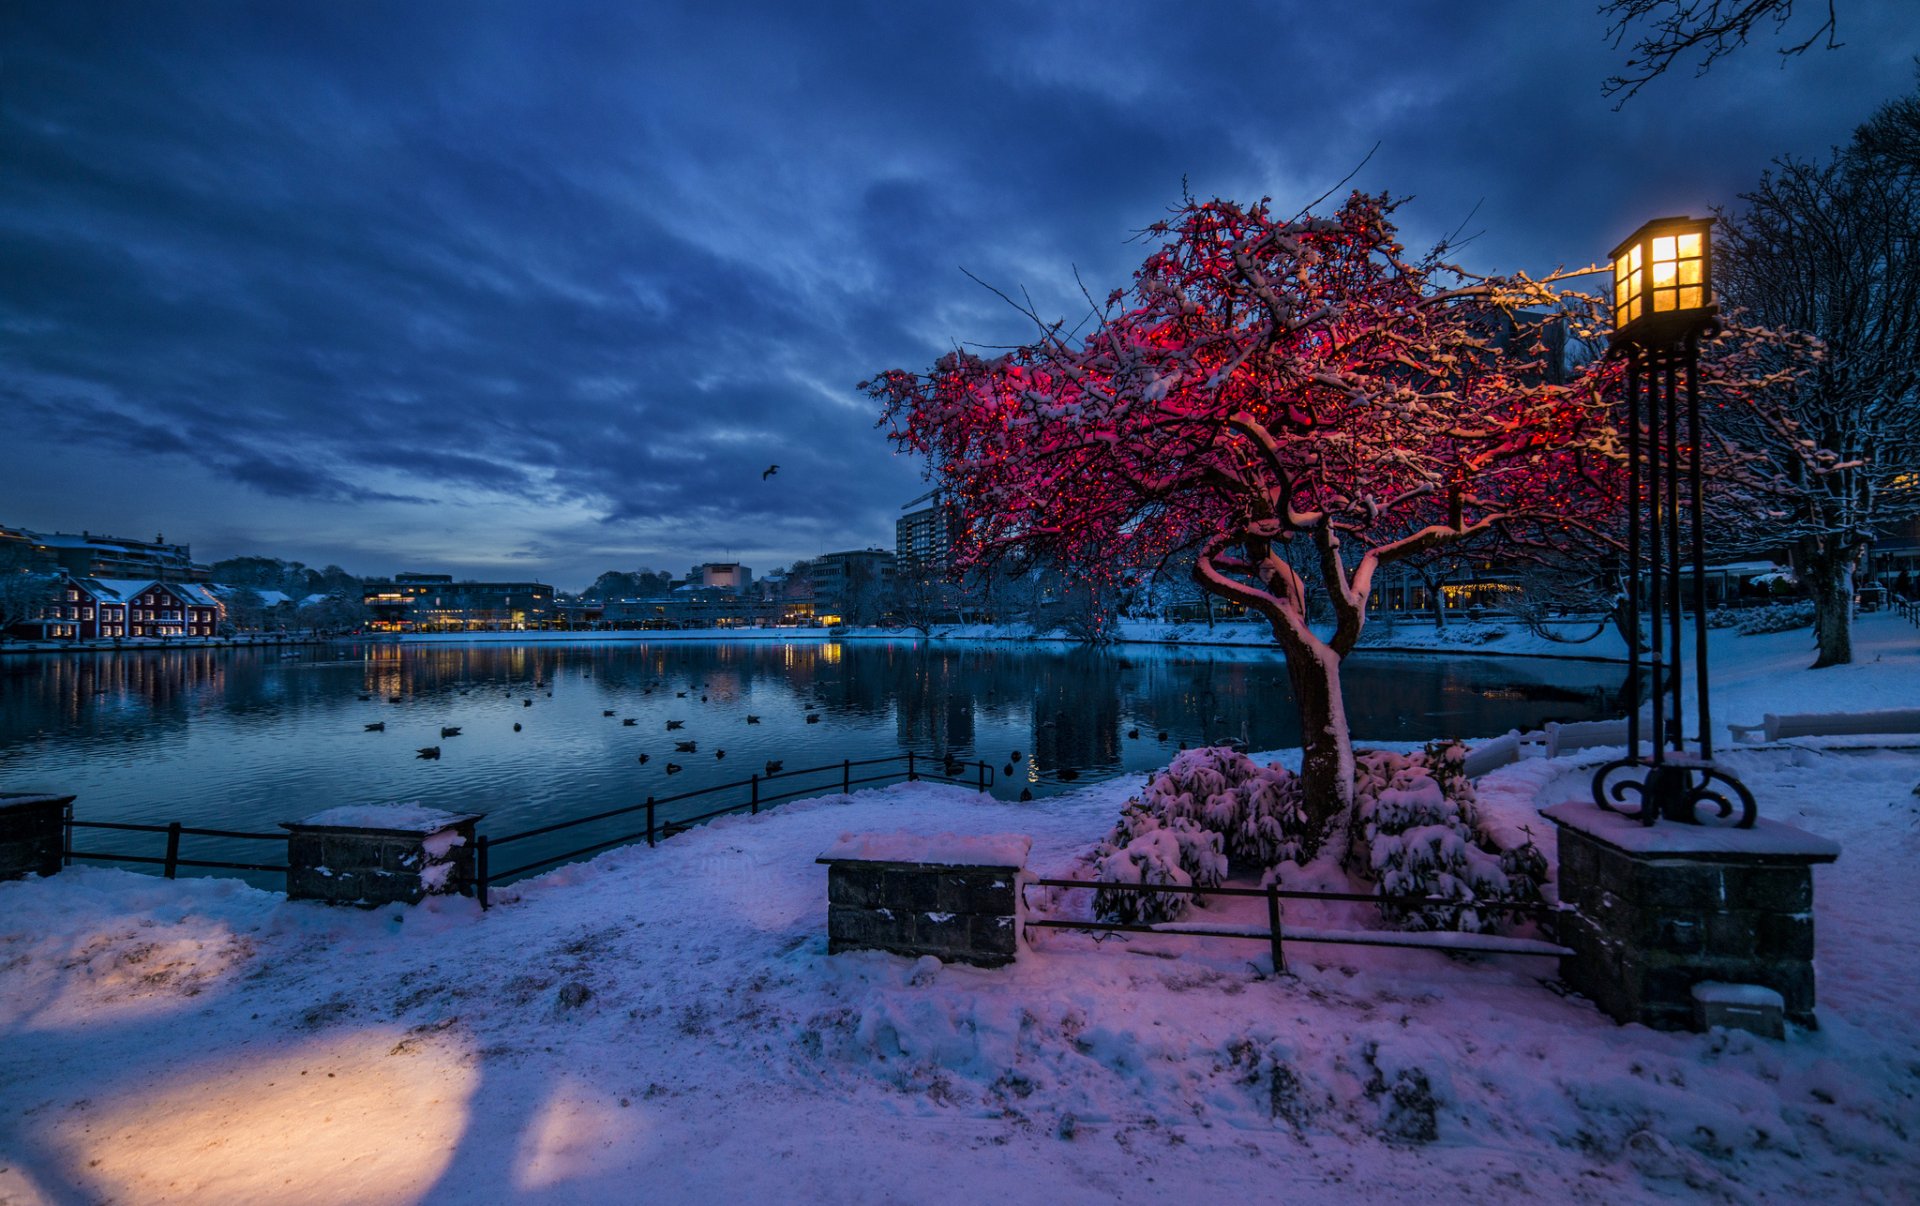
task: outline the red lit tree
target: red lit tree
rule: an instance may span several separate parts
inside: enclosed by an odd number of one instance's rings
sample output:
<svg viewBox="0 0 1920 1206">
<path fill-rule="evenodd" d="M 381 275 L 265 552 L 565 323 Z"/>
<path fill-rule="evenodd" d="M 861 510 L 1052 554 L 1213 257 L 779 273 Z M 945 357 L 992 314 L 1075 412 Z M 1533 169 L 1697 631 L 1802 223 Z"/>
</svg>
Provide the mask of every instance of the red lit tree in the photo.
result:
<svg viewBox="0 0 1920 1206">
<path fill-rule="evenodd" d="M 1361 634 L 1377 574 L 1400 561 L 1470 541 L 1547 542 L 1619 508 L 1614 439 L 1603 395 L 1610 364 L 1569 384 L 1552 383 L 1546 347 L 1509 319 L 1515 308 L 1563 301 L 1547 282 L 1473 277 L 1442 262 L 1440 251 L 1414 259 L 1398 244 L 1388 199 L 1355 194 L 1333 215 L 1275 219 L 1266 205 L 1189 202 L 1152 231 L 1161 241 L 1084 337 L 1043 322 L 1035 342 L 990 360 L 956 350 L 923 374 L 892 370 L 867 383 L 898 446 L 930 457 L 967 519 L 958 554 L 962 565 L 989 564 L 1015 551 L 1065 564 L 1095 584 L 1176 551 L 1191 550 L 1198 585 L 1263 615 L 1285 655 L 1303 734 L 1308 809 L 1317 828 L 1353 802 L 1353 760 L 1339 670 Z M 1322 591 L 1334 618 L 1329 635 L 1307 625 L 1311 591 Z M 1309 549 L 1309 574 L 1289 564 L 1288 547 Z"/>
</svg>

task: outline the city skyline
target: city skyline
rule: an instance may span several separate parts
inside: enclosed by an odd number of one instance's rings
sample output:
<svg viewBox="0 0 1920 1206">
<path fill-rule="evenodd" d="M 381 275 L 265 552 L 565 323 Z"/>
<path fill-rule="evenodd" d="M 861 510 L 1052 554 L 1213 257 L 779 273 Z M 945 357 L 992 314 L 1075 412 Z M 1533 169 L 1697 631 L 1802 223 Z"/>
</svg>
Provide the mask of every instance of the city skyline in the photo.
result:
<svg viewBox="0 0 1920 1206">
<path fill-rule="evenodd" d="M 779 5 L 534 9 L 69 6 L 8 15 L 0 105 L 1 393 L 11 437 L 0 450 L 0 522 L 46 531 L 165 532 L 206 561 L 259 553 L 376 576 L 399 570 L 538 579 L 576 589 L 602 571 L 730 559 L 768 569 L 829 551 L 891 545 L 900 506 L 925 491 L 918 465 L 891 455 L 855 382 L 888 366 L 922 367 L 954 342 L 1025 339 L 1019 315 L 966 274 L 1066 315 L 1123 283 L 1143 252 L 1134 235 L 1188 190 L 1298 206 L 1341 184 L 1414 197 L 1399 215 L 1415 247 L 1463 229 L 1471 267 L 1539 272 L 1592 262 L 1645 217 L 1733 203 L 1778 154 L 1818 156 L 1915 79 L 1909 25 L 1891 2 L 1843 10 L 1839 48 L 1781 61 L 1762 45 L 1696 79 L 1685 64 L 1615 112 L 1600 86 L 1623 62 L 1593 12 L 1496 2 L 1466 18 L 1413 6 L 1334 22 L 1307 6 L 1220 6 L 1157 22 L 1142 13 L 1066 5 L 803 14 Z"/>
</svg>

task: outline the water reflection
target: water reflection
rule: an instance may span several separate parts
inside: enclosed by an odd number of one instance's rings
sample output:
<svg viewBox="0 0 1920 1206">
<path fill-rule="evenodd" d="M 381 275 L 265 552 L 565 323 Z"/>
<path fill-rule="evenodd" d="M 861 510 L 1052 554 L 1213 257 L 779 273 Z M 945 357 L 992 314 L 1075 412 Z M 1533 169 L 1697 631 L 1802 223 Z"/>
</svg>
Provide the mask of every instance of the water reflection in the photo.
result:
<svg viewBox="0 0 1920 1206">
<path fill-rule="evenodd" d="M 80 817 L 261 829 L 336 804 L 405 800 L 490 814 L 486 829 L 497 833 L 743 777 L 777 759 L 790 768 L 918 750 L 1006 767 L 1019 750 L 1021 765 L 995 788 L 1004 797 L 1059 790 L 1063 781 L 1157 768 L 1181 745 L 1244 739 L 1256 750 L 1300 744 L 1283 664 L 1268 650 L 1180 651 L 1133 647 L 1122 652 L 1012 644 L 903 643 L 366 645 L 290 654 L 271 649 L 147 651 L 0 660 L 0 789 L 74 792 Z M 1609 664 L 1486 658 L 1438 659 L 1369 655 L 1349 663 L 1345 687 L 1357 739 L 1414 741 L 1613 714 L 1622 670 Z M 416 760 L 416 748 L 438 744 L 439 761 Z M 696 754 L 677 754 L 672 739 L 696 741 Z M 460 726 L 463 735 L 441 739 L 441 726 Z"/>
</svg>

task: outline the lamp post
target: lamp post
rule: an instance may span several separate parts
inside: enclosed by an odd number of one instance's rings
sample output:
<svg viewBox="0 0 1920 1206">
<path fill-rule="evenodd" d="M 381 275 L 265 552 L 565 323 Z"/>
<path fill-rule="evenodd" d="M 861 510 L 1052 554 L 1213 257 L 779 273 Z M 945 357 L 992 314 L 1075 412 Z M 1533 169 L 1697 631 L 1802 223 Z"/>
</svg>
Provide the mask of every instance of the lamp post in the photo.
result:
<svg viewBox="0 0 1920 1206">
<path fill-rule="evenodd" d="M 1715 764 L 1712 755 L 1704 573 L 1705 545 L 1701 422 L 1697 380 L 1698 342 L 1718 328 L 1712 287 L 1711 219 L 1676 217 L 1650 220 L 1611 253 L 1614 283 L 1610 353 L 1626 359 L 1627 529 L 1626 569 L 1632 694 L 1627 756 L 1598 768 L 1591 783 L 1597 806 L 1633 816 L 1648 825 L 1664 819 L 1698 825 L 1700 804 L 1715 805 L 1723 821 L 1737 812 L 1736 827 L 1751 827 L 1756 815 L 1751 790 Z M 1683 589 L 1691 594 L 1696 734 L 1690 749 L 1684 712 Z M 1640 622 L 1643 580 L 1648 627 L 1646 660 L 1650 677 L 1646 754 L 1642 750 Z M 1637 795 L 1638 809 L 1621 807 Z"/>
</svg>

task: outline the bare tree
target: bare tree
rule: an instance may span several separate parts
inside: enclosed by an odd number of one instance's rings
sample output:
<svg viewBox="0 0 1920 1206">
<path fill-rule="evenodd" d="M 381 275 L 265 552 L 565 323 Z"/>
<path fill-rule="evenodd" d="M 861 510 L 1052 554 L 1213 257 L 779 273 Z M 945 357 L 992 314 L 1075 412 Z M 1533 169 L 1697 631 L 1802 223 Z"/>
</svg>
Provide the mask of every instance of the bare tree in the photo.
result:
<svg viewBox="0 0 1920 1206">
<path fill-rule="evenodd" d="M 1790 35 L 1785 32 L 1794 15 L 1797 0 L 1606 0 L 1598 11 L 1608 19 L 1607 35 L 1616 50 L 1631 36 L 1634 40 L 1623 72 L 1604 81 L 1602 95 L 1619 98 L 1616 108 L 1684 56 L 1699 55 L 1695 75 L 1705 74 L 1716 61 L 1745 46 L 1751 37 L 1769 24 L 1783 40 L 1778 52 L 1785 58 L 1800 55 L 1824 40 L 1824 49 L 1838 49 L 1835 0 L 1800 4 L 1803 15 L 1810 10 L 1825 19 L 1802 38 L 1803 26 Z"/>
<path fill-rule="evenodd" d="M 47 571 L 46 566 L 33 556 L 31 550 L 10 541 L 0 548 L 0 637 L 17 624 L 32 618 L 41 608 L 57 601 L 62 580 L 60 574 Z"/>
<path fill-rule="evenodd" d="M 1806 335 L 1806 341 L 1775 343 L 1773 352 L 1792 373 L 1757 406 L 1718 411 L 1715 422 L 1724 436 L 1765 463 L 1777 508 L 1771 522 L 1753 532 L 1754 546 L 1786 545 L 1796 573 L 1814 596 L 1819 667 L 1851 661 L 1852 578 L 1877 530 L 1920 513 L 1920 290 L 1920 183 L 1913 174 L 1886 170 L 1881 161 L 1849 149 L 1824 163 L 1781 159 L 1735 213 L 1722 212 L 1720 294 L 1750 321 Z"/>
</svg>

